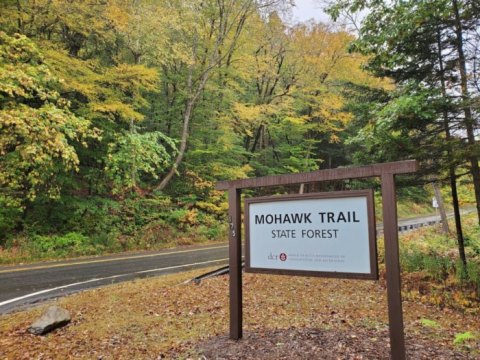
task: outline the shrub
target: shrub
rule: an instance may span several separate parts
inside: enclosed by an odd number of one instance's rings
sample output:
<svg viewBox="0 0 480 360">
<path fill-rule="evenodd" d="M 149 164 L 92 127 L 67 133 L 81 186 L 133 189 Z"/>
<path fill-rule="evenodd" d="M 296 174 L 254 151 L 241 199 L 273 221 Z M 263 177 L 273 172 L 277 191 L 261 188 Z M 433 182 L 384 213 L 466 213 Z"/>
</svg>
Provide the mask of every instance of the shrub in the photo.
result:
<svg viewBox="0 0 480 360">
<path fill-rule="evenodd" d="M 71 232 L 63 235 L 43 236 L 38 235 L 33 237 L 31 241 L 31 245 L 36 253 L 41 257 L 56 255 L 62 257 L 76 255 L 85 255 L 94 254 L 101 251 L 101 247 L 94 245 L 89 237 L 75 232 Z"/>
<path fill-rule="evenodd" d="M 480 264 L 472 261 L 471 261 L 467 263 L 467 275 L 468 281 L 472 283 L 472 284 L 475 288 L 477 294 L 480 298 Z"/>
<path fill-rule="evenodd" d="M 0 195 L 0 247 L 5 244 L 8 238 L 14 231 L 21 218 L 22 212 L 20 209 L 14 207 L 10 207 L 3 201 Z"/>
</svg>

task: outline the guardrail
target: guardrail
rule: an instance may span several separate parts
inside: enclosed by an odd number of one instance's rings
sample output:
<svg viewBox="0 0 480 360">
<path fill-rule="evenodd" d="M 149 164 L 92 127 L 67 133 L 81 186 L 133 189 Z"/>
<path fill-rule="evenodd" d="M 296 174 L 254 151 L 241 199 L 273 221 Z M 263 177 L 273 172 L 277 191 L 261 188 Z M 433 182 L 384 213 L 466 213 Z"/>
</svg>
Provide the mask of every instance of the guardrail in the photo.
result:
<svg viewBox="0 0 480 360">
<path fill-rule="evenodd" d="M 416 224 L 400 225 L 398 227 L 398 231 L 400 232 L 404 232 L 413 230 L 426 226 L 431 226 L 439 224 L 443 223 L 442 222 L 441 220 L 430 220 L 430 221 L 415 223 Z"/>
<path fill-rule="evenodd" d="M 427 226 L 432 226 L 437 225 L 442 223 L 441 219 L 437 219 L 435 220 L 429 219 L 431 220 L 420 220 L 416 222 L 411 223 L 413 222 L 410 221 L 406 224 L 399 223 L 398 228 L 398 232 L 403 233 L 401 232 L 406 232 L 418 229 Z M 377 234 L 382 234 L 383 232 L 383 225 L 378 225 L 377 228 Z"/>
</svg>

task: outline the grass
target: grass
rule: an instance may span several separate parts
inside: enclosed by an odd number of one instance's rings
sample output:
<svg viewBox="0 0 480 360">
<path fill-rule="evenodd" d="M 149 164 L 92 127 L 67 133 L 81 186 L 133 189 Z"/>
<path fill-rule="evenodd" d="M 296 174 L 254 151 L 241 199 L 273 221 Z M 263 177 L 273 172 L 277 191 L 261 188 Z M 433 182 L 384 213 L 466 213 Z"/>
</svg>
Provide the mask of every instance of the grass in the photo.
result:
<svg viewBox="0 0 480 360">
<path fill-rule="evenodd" d="M 460 345 L 470 341 L 476 339 L 476 336 L 470 332 L 463 332 L 465 333 L 460 333 L 455 335 L 454 344 L 456 345 Z"/>
<path fill-rule="evenodd" d="M 455 236 L 443 234 L 440 226 L 428 227 L 405 233 L 400 235 L 400 257 L 405 288 L 404 297 L 416 301 L 435 304 L 441 307 L 446 306 L 468 312 L 480 314 L 478 310 L 478 302 L 480 298 L 480 230 L 475 213 L 464 217 L 463 222 L 467 261 L 466 272 L 459 258 Z M 384 245 L 379 241 L 380 246 Z M 450 224 L 452 229 L 454 224 Z"/>
<path fill-rule="evenodd" d="M 196 344 L 210 337 L 228 334 L 228 276 L 208 279 L 197 285 L 183 282 L 207 270 L 197 270 L 191 272 L 130 282 L 87 291 L 57 300 L 58 305 L 67 309 L 72 315 L 73 320 L 71 324 L 44 337 L 31 336 L 26 330 L 29 325 L 49 304 L 45 304 L 26 311 L 0 316 L 0 358 L 11 359 L 33 358 L 90 359 L 94 358 L 115 359 L 175 358 L 181 354 L 195 354 Z M 350 330 L 359 327 L 384 331 L 388 326 L 385 281 L 365 281 L 244 274 L 244 330 L 252 332 L 291 327 Z M 480 335 L 480 324 L 477 317 L 447 308 L 440 308 L 411 301 L 404 301 L 405 333 L 426 338 L 435 346 L 458 348 L 454 343 L 469 341 L 470 347 L 462 347 L 462 351 L 480 356 L 480 350 L 471 339 Z M 434 322 L 437 326 L 427 326 Z"/>
</svg>

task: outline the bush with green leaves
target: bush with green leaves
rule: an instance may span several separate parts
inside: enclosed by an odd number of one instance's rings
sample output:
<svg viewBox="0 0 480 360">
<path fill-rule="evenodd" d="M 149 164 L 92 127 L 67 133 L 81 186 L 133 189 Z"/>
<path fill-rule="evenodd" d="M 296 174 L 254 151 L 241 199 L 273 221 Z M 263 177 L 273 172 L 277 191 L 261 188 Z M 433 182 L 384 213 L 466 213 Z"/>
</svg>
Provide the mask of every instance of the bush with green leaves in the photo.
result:
<svg viewBox="0 0 480 360">
<path fill-rule="evenodd" d="M 63 257 L 69 255 L 89 255 L 97 253 L 103 250 L 99 247 L 94 245 L 89 237 L 75 232 L 71 232 L 63 235 L 43 236 L 36 236 L 32 239 L 32 243 L 31 245 L 36 253 L 41 257 L 52 255 Z"/>
<path fill-rule="evenodd" d="M 476 292 L 480 295 L 480 227 L 476 225 L 465 226 L 466 233 L 465 240 L 465 249 L 467 257 L 467 264 L 466 268 L 460 260 L 456 250 L 456 244 L 454 238 L 440 233 L 439 229 L 432 228 L 426 229 L 413 233 L 414 235 L 405 235 L 400 243 L 400 259 L 403 271 L 408 272 L 423 272 L 431 279 L 438 282 L 444 282 L 451 276 L 457 279 L 460 284 L 469 284 L 475 288 Z"/>
</svg>

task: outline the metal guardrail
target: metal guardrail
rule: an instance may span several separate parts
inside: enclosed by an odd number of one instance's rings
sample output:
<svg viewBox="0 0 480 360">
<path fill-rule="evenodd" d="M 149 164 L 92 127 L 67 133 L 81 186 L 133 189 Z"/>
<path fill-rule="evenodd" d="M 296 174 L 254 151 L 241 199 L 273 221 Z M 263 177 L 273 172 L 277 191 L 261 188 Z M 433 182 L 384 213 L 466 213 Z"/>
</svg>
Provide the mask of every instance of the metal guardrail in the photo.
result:
<svg viewBox="0 0 480 360">
<path fill-rule="evenodd" d="M 193 282 L 194 284 L 198 284 L 203 280 L 212 277 L 220 276 L 229 273 L 229 265 L 226 265 L 215 270 L 205 273 L 194 278 L 190 280 L 186 281 L 186 283 Z M 242 264 L 242 268 L 244 266 L 243 262 Z"/>
<path fill-rule="evenodd" d="M 403 225 L 399 225 L 398 227 L 398 231 L 401 232 L 405 232 L 410 231 L 421 228 L 422 227 L 428 226 L 432 226 L 437 224 L 441 224 L 443 222 L 440 220 L 429 220 L 431 221 L 426 221 L 413 224 Z"/>
</svg>

